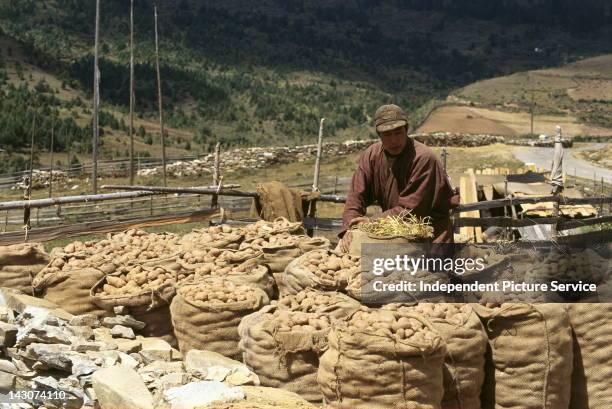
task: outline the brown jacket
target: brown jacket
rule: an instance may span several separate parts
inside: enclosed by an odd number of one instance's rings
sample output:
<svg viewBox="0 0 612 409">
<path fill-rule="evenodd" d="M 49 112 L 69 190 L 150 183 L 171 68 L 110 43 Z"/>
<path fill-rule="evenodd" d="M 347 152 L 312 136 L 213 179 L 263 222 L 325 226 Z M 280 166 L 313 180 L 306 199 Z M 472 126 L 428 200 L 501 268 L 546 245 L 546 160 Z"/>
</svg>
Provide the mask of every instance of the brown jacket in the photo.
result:
<svg viewBox="0 0 612 409">
<path fill-rule="evenodd" d="M 376 217 L 398 214 L 405 209 L 411 209 L 415 215 L 421 217 L 430 216 L 433 220 L 434 234 L 433 243 L 453 243 L 453 229 L 449 211 L 459 203 L 458 196 L 453 191 L 447 175 L 435 154 L 423 144 L 410 138 L 405 148 L 395 160 L 391 169 L 381 142 L 377 142 L 366 149 L 360 157 L 358 167 L 352 178 L 343 214 L 343 234 L 352 219 L 366 214 L 367 207 L 376 203 L 384 212 Z"/>
</svg>

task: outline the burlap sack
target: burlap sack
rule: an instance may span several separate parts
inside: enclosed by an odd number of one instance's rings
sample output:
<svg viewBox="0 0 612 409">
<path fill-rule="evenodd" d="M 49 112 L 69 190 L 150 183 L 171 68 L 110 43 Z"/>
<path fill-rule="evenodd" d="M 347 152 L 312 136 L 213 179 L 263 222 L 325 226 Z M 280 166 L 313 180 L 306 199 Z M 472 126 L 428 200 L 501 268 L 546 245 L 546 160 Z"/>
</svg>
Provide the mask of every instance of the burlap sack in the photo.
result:
<svg viewBox="0 0 612 409">
<path fill-rule="evenodd" d="M 144 290 L 138 293 L 127 295 L 101 295 L 100 293 L 109 276 L 117 276 L 121 273 L 115 273 L 106 276 L 99 280 L 90 290 L 90 297 L 96 305 L 108 311 L 112 311 L 115 306 L 123 306 L 128 307 L 128 312 L 136 319 L 145 323 L 147 325 L 138 333 L 148 337 L 158 337 L 163 339 L 175 347 L 177 345 L 172 324 L 169 307 L 172 300 L 176 293 L 175 285 L 171 284 L 167 284 L 159 287 L 154 290 Z"/>
<path fill-rule="evenodd" d="M 278 286 L 283 286 L 283 273 L 289 263 L 307 252 L 318 249 L 327 249 L 331 246 L 328 239 L 321 237 L 309 237 L 304 235 L 299 237 L 295 245 L 281 245 L 267 244 L 262 247 L 262 262 L 268 266 L 276 281 Z"/>
<path fill-rule="evenodd" d="M 230 249 L 237 249 L 240 243 L 243 239 L 243 235 L 236 233 L 229 233 L 223 234 L 224 238 L 214 241 L 206 242 L 201 240 L 201 233 L 207 229 L 194 229 L 191 233 L 185 234 L 180 241 L 181 251 L 189 251 L 195 249 L 215 248 Z"/>
<path fill-rule="evenodd" d="M 327 335 L 330 329 L 314 331 L 280 331 L 274 306 L 267 306 L 261 310 L 243 318 L 238 329 L 243 362 L 253 370 L 258 375 L 262 385 L 271 387 L 284 389 L 298 394 L 308 401 L 321 401 L 323 397 L 316 380 L 319 360 L 320 356 L 327 347 Z M 315 317 L 319 314 L 308 314 Z"/>
<path fill-rule="evenodd" d="M 604 304 L 571 304 L 567 305 L 570 320 L 573 331 L 574 345 L 574 366 L 572 374 L 571 398 L 570 409 L 600 409 L 609 408 L 612 404 L 612 390 L 611 386 L 612 376 L 612 304 L 606 303 Z"/>
<path fill-rule="evenodd" d="M 269 300 L 266 294 L 261 290 L 256 288 L 257 297 L 253 300 L 215 305 L 203 302 L 189 300 L 181 294 L 191 286 L 197 286 L 199 282 L 186 284 L 178 288 L 177 295 L 172 302 L 170 308 L 172 320 L 180 351 L 185 354 L 192 349 L 207 350 L 216 352 L 233 359 L 239 359 L 240 353 L 238 346 L 239 340 L 238 327 L 242 318 L 268 304 Z M 201 281 L 219 280 L 216 276 Z"/>
<path fill-rule="evenodd" d="M 95 268 L 85 268 L 73 270 L 56 272 L 56 273 L 42 277 L 36 277 L 34 281 L 35 285 L 34 289 L 37 294 L 41 295 L 44 299 L 55 303 L 68 312 L 75 315 L 90 314 L 100 317 L 112 315 L 112 311 L 106 310 L 96 305 L 90 295 L 91 288 L 103 278 L 106 274 L 100 270 Z"/>
<path fill-rule="evenodd" d="M 242 273 L 236 274 L 232 273 L 228 274 L 219 274 L 218 271 L 213 269 L 208 277 L 222 277 L 231 281 L 237 284 L 244 284 L 259 288 L 266 293 L 269 299 L 275 298 L 278 292 L 276 286 L 273 276 L 271 275 L 267 266 L 258 264 L 256 259 L 252 259 L 247 261 L 239 266 L 248 271 L 247 273 Z M 179 282 L 179 286 L 191 284 L 206 277 L 194 273 L 184 280 Z"/>
<path fill-rule="evenodd" d="M 349 409 L 383 409 L 400 408 L 439 409 L 443 394 L 443 364 L 446 348 L 442 339 L 437 337 L 431 343 L 418 343 L 364 332 L 345 327 L 343 323 L 339 323 L 330 330 L 328 350 L 320 358 L 317 380 L 326 401 L 336 408 Z M 421 316 L 415 315 L 410 317 L 420 321 L 434 331 L 429 322 Z"/>
<path fill-rule="evenodd" d="M 19 290 L 29 295 L 33 295 L 32 278 L 49 263 L 49 256 L 46 254 L 42 245 L 38 243 L 25 243 L 16 245 L 0 246 L 0 286 L 13 289 Z"/>
<path fill-rule="evenodd" d="M 415 241 L 408 238 L 399 236 L 387 237 L 379 237 L 369 233 L 367 233 L 357 229 L 351 229 L 350 233 L 352 237 L 351 239 L 351 243 L 349 247 L 349 253 L 357 256 L 361 256 L 363 244 L 371 244 L 375 243 L 390 244 L 390 243 L 397 244 L 405 244 L 410 243 Z"/>
<path fill-rule="evenodd" d="M 337 292 L 322 292 L 310 289 L 306 289 L 294 295 L 288 295 L 280 299 L 277 304 L 278 308 L 311 313 L 315 313 L 327 315 L 333 319 L 343 319 L 351 315 L 361 307 L 360 303 L 347 295 Z"/>
<path fill-rule="evenodd" d="M 441 405 L 442 409 L 481 409 L 480 397 L 485 375 L 485 357 L 488 341 L 486 333 L 478 316 L 473 310 L 471 306 L 463 305 L 455 305 L 459 308 L 464 309 L 463 313 L 447 319 L 435 316 L 433 309 L 437 306 L 443 307 L 448 304 L 422 304 L 418 306 L 397 306 L 389 305 L 382 308 L 411 312 L 415 314 L 422 314 L 428 319 L 447 345 L 447 350 L 444 365 L 444 394 Z M 432 310 L 430 314 L 426 312 Z"/>
<path fill-rule="evenodd" d="M 570 401 L 570 389 L 573 357 L 571 329 L 568 315 L 563 304 L 504 304 L 499 308 L 491 309 L 476 305 L 475 310 L 483 322 L 489 339 L 490 354 L 482 397 L 482 407 L 500 409 L 567 409 Z"/>
<path fill-rule="evenodd" d="M 314 250 L 304 254 L 290 262 L 287 266 L 284 272 L 281 280 L 277 281 L 280 295 L 282 296 L 290 294 L 295 294 L 302 290 L 311 288 L 323 291 L 337 291 L 345 288 L 348 281 L 348 274 L 338 273 L 334 275 L 330 280 L 319 276 L 308 270 L 305 264 L 309 259 L 311 253 L 323 250 Z"/>
</svg>

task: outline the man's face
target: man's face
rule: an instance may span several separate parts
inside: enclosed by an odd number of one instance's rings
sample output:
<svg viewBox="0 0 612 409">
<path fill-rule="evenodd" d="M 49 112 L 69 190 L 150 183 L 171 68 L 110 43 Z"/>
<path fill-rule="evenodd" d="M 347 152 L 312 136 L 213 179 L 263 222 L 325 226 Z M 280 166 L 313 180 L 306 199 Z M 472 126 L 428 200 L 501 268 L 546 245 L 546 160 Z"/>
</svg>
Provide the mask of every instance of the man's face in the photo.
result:
<svg viewBox="0 0 612 409">
<path fill-rule="evenodd" d="M 388 131 L 380 133 L 379 134 L 383 147 L 386 152 L 392 155 L 399 155 L 403 150 L 407 142 L 407 128 L 404 126 Z"/>
</svg>

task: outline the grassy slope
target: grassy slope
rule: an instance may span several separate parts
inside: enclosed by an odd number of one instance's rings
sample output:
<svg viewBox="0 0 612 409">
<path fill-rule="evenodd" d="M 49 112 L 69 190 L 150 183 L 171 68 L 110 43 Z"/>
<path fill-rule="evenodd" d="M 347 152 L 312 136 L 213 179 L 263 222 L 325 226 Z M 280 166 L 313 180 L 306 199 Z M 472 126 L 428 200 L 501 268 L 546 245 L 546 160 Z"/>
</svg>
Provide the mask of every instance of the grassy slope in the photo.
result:
<svg viewBox="0 0 612 409">
<path fill-rule="evenodd" d="M 522 72 L 476 82 L 453 93 L 464 102 L 469 101 L 476 105 L 477 109 L 459 108 L 454 109 L 454 115 L 468 115 L 470 110 L 474 116 L 497 122 L 502 126 L 510 127 L 515 133 L 524 134 L 529 132 L 529 111 L 531 104 L 532 92 L 535 104 L 536 122 L 535 133 L 551 133 L 555 123 L 560 123 L 572 134 L 612 135 L 612 129 L 612 80 L 612 53 L 598 57 L 585 59 L 556 68 Z M 429 129 L 436 126 L 430 124 Z"/>
</svg>

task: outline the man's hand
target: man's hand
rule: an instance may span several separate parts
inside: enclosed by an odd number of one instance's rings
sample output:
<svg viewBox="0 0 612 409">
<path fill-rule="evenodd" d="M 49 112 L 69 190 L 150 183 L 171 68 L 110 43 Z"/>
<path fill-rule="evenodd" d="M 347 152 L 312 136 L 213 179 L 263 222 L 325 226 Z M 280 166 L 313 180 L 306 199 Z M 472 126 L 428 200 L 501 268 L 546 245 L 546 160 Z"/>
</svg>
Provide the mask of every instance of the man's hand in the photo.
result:
<svg viewBox="0 0 612 409">
<path fill-rule="evenodd" d="M 336 248 L 336 250 L 341 252 L 344 253 L 348 253 L 352 239 L 352 232 L 349 230 L 347 230 L 338 244 Z"/>
<path fill-rule="evenodd" d="M 352 219 L 349 223 L 349 228 L 360 224 L 370 222 L 370 218 L 363 216 L 361 217 L 357 217 Z"/>
<path fill-rule="evenodd" d="M 336 250 L 344 253 L 348 253 L 352 240 L 352 234 L 351 230 L 347 230 L 342 238 L 338 244 Z M 359 217 L 352 219 L 349 223 L 349 228 L 353 227 L 362 223 L 366 223 L 371 220 L 367 217 L 361 216 L 363 217 Z"/>
</svg>

